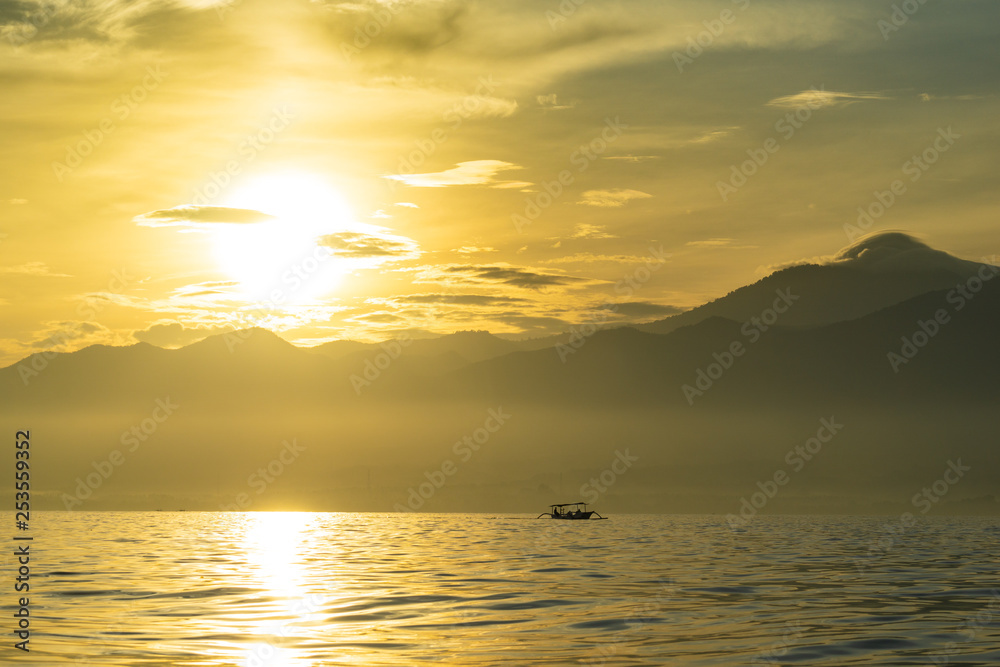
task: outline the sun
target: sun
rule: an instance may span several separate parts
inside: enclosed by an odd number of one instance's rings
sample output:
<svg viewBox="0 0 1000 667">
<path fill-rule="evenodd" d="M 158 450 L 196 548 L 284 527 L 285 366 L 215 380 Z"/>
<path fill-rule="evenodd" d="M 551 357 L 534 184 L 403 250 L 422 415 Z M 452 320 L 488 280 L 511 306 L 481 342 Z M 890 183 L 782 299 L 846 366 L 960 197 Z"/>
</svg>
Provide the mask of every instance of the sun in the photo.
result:
<svg viewBox="0 0 1000 667">
<path fill-rule="evenodd" d="M 318 237 L 351 226 L 353 216 L 342 196 L 324 180 L 315 174 L 288 171 L 263 175 L 245 181 L 218 202 L 219 206 L 256 210 L 273 217 L 264 222 L 218 226 L 213 232 L 212 245 L 214 258 L 221 270 L 239 284 L 243 295 L 256 302 L 266 302 L 276 309 L 310 303 L 334 290 L 343 276 L 344 268 L 327 249 L 317 244 Z"/>
</svg>

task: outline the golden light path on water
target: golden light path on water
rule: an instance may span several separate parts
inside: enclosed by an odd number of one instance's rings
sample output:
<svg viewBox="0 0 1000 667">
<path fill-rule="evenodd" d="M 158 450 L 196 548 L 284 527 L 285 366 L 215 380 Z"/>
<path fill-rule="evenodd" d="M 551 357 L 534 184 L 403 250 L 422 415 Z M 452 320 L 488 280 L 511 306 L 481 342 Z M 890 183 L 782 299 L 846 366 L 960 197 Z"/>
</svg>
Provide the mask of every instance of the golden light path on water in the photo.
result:
<svg viewBox="0 0 1000 667">
<path fill-rule="evenodd" d="M 430 662 L 453 665 L 692 665 L 700 667 L 778 662 L 849 665 L 923 664 L 946 657 L 954 664 L 1000 664 L 1000 642 L 992 624 L 972 638 L 961 631 L 963 623 L 981 613 L 997 615 L 1000 597 L 994 586 L 1000 525 L 995 519 L 927 517 L 859 570 L 858 561 L 884 534 L 885 517 L 759 517 L 749 528 L 733 531 L 720 516 L 617 515 L 604 522 L 557 522 L 520 515 L 249 512 L 42 512 L 33 516 L 32 573 L 32 651 L 17 658 L 17 664 L 52 665 L 250 667 L 402 666 Z"/>
<path fill-rule="evenodd" d="M 245 517 L 247 524 L 243 542 L 251 574 L 256 576 L 261 587 L 271 592 L 282 609 L 281 620 L 259 619 L 247 619 L 248 625 L 256 635 L 271 636 L 278 640 L 273 643 L 266 642 L 234 647 L 237 654 L 242 654 L 241 664 L 247 667 L 264 664 L 280 667 L 294 667 L 313 663 L 303 659 L 296 649 L 280 645 L 286 640 L 300 638 L 304 635 L 301 626 L 320 619 L 321 600 L 309 599 L 306 586 L 306 556 L 314 547 L 307 542 L 315 536 L 307 530 L 318 521 L 315 514 L 292 512 L 258 513 Z"/>
</svg>

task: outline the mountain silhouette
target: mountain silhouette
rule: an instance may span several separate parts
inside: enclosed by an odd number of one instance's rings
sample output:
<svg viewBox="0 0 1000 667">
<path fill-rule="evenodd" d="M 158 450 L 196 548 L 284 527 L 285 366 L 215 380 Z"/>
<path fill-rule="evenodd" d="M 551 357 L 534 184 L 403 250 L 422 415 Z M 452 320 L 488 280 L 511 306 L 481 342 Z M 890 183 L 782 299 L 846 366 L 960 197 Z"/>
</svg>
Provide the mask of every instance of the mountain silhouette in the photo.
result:
<svg viewBox="0 0 1000 667">
<path fill-rule="evenodd" d="M 742 287 L 721 298 L 680 314 L 636 327 L 654 333 L 666 333 L 682 326 L 692 325 L 714 315 L 742 322 L 758 314 L 772 303 L 777 290 L 789 290 L 800 299 L 795 306 L 782 320 L 784 326 L 813 326 L 854 319 L 927 292 L 947 289 L 975 274 L 983 264 L 960 259 L 934 249 L 903 233 L 887 232 L 866 237 L 842 250 L 823 264 L 809 263 L 795 265 L 777 271 L 751 285 Z"/>
<path fill-rule="evenodd" d="M 67 494 L 140 429 L 141 443 L 86 501 L 91 508 L 141 508 L 170 496 L 192 508 L 218 509 L 247 491 L 245 480 L 293 440 L 305 448 L 250 509 L 390 510 L 450 460 L 459 470 L 421 509 L 462 511 L 534 510 L 555 491 L 573 496 L 625 450 L 640 461 L 601 498 L 608 511 L 689 511 L 731 513 L 757 482 L 788 466 L 789 454 L 829 422 L 844 427 L 768 508 L 769 512 L 905 512 L 912 494 L 936 480 L 949 460 L 961 460 L 972 469 L 935 511 L 995 512 L 999 453 L 993 441 L 995 404 L 1000 397 L 1000 283 L 995 266 L 954 258 L 902 234 L 881 234 L 847 247 L 825 263 L 790 266 L 697 309 L 642 327 L 623 327 L 528 341 L 511 341 L 478 330 L 427 339 L 365 343 L 341 341 L 300 349 L 263 328 L 229 332 L 172 351 L 143 343 L 125 347 L 92 346 L 73 353 L 33 356 L 0 371 L 0 409 L 6 418 L 28 423 L 45 444 L 36 462 L 47 481 L 37 495 L 42 507 L 63 508 Z M 494 432 L 483 426 L 495 414 L 509 415 Z M 177 406 L 161 423 L 162 405 Z"/>
</svg>

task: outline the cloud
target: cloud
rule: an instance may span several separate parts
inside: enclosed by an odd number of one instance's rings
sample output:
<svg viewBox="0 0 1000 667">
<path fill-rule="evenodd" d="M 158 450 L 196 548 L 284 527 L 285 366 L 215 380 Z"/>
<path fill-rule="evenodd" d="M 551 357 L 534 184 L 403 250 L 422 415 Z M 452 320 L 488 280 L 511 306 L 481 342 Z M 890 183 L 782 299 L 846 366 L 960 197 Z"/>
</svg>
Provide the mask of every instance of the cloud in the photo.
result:
<svg viewBox="0 0 1000 667">
<path fill-rule="evenodd" d="M 190 227 L 206 224 L 252 224 L 276 219 L 275 217 L 259 211 L 249 209 L 208 206 L 184 205 L 168 209 L 158 210 L 142 214 L 133 219 L 139 226 L 154 227 L 169 227 L 173 226 Z"/>
<path fill-rule="evenodd" d="M 918 96 L 920 100 L 925 102 L 935 100 L 946 100 L 969 101 L 988 99 L 989 96 L 985 95 L 969 94 L 953 96 L 942 96 L 926 93 L 922 93 Z"/>
<path fill-rule="evenodd" d="M 44 325 L 45 329 L 36 333 L 34 338 L 27 343 L 17 342 L 16 346 L 26 355 L 42 351 L 71 352 L 93 344 L 118 345 L 127 345 L 132 342 L 129 336 L 112 330 L 101 324 L 92 321 L 78 320 L 46 321 Z"/>
<path fill-rule="evenodd" d="M 72 276 L 68 274 L 59 273 L 55 273 L 43 262 L 34 261 L 36 262 L 28 262 L 20 265 L 7 267 L 0 267 L 0 274 L 6 274 L 21 275 L 43 277 L 54 277 L 67 278 Z"/>
<path fill-rule="evenodd" d="M 601 159 L 610 160 L 617 160 L 637 163 L 650 160 L 660 159 L 660 156 L 648 155 L 625 155 L 621 156 L 605 156 Z"/>
<path fill-rule="evenodd" d="M 23 198 L 13 198 L 8 200 L 8 203 L 12 205 L 23 205 L 28 203 L 28 200 Z"/>
<path fill-rule="evenodd" d="M 684 244 L 689 247 L 704 248 L 726 248 L 731 250 L 754 249 L 760 247 L 756 245 L 733 245 L 738 239 L 723 237 L 717 237 L 708 239 L 688 242 Z"/>
<path fill-rule="evenodd" d="M 727 128 L 716 129 L 707 131 L 696 137 L 690 140 L 690 144 L 704 144 L 716 141 L 731 135 L 735 131 L 741 128 L 738 127 L 725 127 Z"/>
<path fill-rule="evenodd" d="M 404 317 L 385 311 L 379 311 L 364 314 L 348 318 L 349 321 L 373 323 L 378 324 L 393 324 L 407 321 Z"/>
<path fill-rule="evenodd" d="M 685 243 L 686 246 L 699 247 L 716 247 L 729 245 L 736 240 L 732 238 L 712 238 L 707 240 L 693 241 Z"/>
<path fill-rule="evenodd" d="M 577 203 L 579 204 L 598 207 L 621 207 L 627 204 L 631 200 L 649 198 L 653 195 L 636 190 L 626 189 L 613 189 L 611 190 L 591 190 L 583 192 L 583 199 Z"/>
<path fill-rule="evenodd" d="M 485 246 L 477 246 L 467 245 L 456 249 L 452 249 L 451 252 L 462 254 L 470 254 L 486 252 L 499 252 L 496 248 Z"/>
<path fill-rule="evenodd" d="M 775 98 L 765 104 L 772 107 L 794 109 L 806 107 L 815 109 L 825 107 L 849 104 L 861 100 L 886 100 L 891 98 L 878 93 L 858 93 L 840 92 L 811 89 L 791 95 Z"/>
<path fill-rule="evenodd" d="M 478 160 L 458 163 L 456 167 L 442 172 L 434 173 L 403 175 L 389 175 L 384 178 L 402 182 L 407 185 L 414 187 L 444 187 L 460 185 L 483 185 L 495 183 L 494 176 L 499 172 L 508 170 L 521 169 L 522 167 L 512 163 L 496 160 Z"/>
<path fill-rule="evenodd" d="M 390 299 L 394 302 L 408 304 L 412 303 L 427 304 L 444 304 L 490 306 L 508 305 L 515 303 L 528 303 L 528 299 L 516 297 L 469 294 L 457 294 L 429 293 L 401 296 Z"/>
<path fill-rule="evenodd" d="M 520 313 L 511 312 L 494 315 L 490 319 L 506 324 L 518 327 L 522 333 L 548 334 L 557 333 L 566 329 L 570 325 L 568 321 L 553 316 L 533 315 L 527 315 Z"/>
<path fill-rule="evenodd" d="M 205 282 L 186 285 L 174 289 L 174 295 L 180 298 L 217 295 L 229 295 L 233 291 L 227 288 L 238 286 L 240 284 L 235 281 L 209 281 Z"/>
<path fill-rule="evenodd" d="M 924 269 L 935 264 L 939 268 L 953 271 L 958 267 L 976 267 L 975 263 L 956 259 L 944 252 L 933 249 L 908 233 L 893 231 L 883 231 L 867 235 L 844 248 L 834 255 L 814 256 L 757 267 L 756 273 L 764 275 L 796 266 L 807 265 L 825 265 L 844 266 L 859 270 L 866 270 L 875 272 L 903 268 L 911 269 L 918 268 Z"/>
<path fill-rule="evenodd" d="M 578 223 L 574 228 L 574 230 L 570 238 L 579 239 L 604 239 L 619 238 L 617 235 L 606 233 L 603 226 L 584 223 Z"/>
<path fill-rule="evenodd" d="M 210 336 L 224 333 L 235 330 L 233 326 L 202 326 L 188 327 L 176 321 L 168 321 L 153 324 L 142 330 L 135 331 L 131 334 L 136 340 L 164 348 L 178 348 L 202 340 Z"/>
<path fill-rule="evenodd" d="M 521 181 L 500 181 L 490 185 L 490 187 L 498 189 L 522 189 L 522 191 L 528 191 L 523 189 L 535 184 L 533 182 Z"/>
<path fill-rule="evenodd" d="M 589 282 L 585 279 L 564 275 L 539 272 L 522 267 L 497 264 L 499 265 L 449 265 L 432 268 L 429 272 L 425 270 L 423 278 L 429 281 L 439 281 L 478 284 L 490 284 L 505 285 L 525 289 L 538 289 Z"/>
<path fill-rule="evenodd" d="M 664 317 L 684 312 L 685 309 L 672 305 L 642 301 L 637 302 L 626 302 L 614 304 L 605 304 L 601 306 L 602 309 L 610 310 L 622 316 L 629 318 L 636 318 L 640 319 L 652 317 Z"/>
<path fill-rule="evenodd" d="M 417 204 L 409 202 L 398 202 L 393 205 L 395 206 L 404 207 L 417 209 L 421 208 Z"/>
<path fill-rule="evenodd" d="M 356 44 L 357 35 L 371 29 L 373 25 L 379 28 L 378 39 L 372 39 L 365 43 L 363 48 L 348 48 L 344 53 L 352 58 L 373 58 L 385 53 L 403 52 L 412 54 L 431 53 L 444 47 L 462 35 L 470 8 L 461 3 L 445 1 L 429 3 L 363 2 L 341 2 L 329 0 L 323 0 L 317 3 L 329 11 L 329 17 L 326 21 L 327 27 L 336 37 L 335 42 L 348 45 Z M 382 30 L 381 27 L 391 25 L 391 29 Z"/>
<path fill-rule="evenodd" d="M 633 264 L 634 263 L 645 262 L 649 260 L 649 256 L 631 255 L 618 254 L 618 255 L 597 254 L 588 252 L 584 252 L 557 258 L 543 260 L 542 263 L 547 264 L 572 263 L 595 263 L 600 262 Z"/>
<path fill-rule="evenodd" d="M 550 110 L 560 110 L 569 109 L 575 107 L 577 103 L 565 104 L 560 105 L 558 102 L 557 94 L 553 93 L 549 94 L 536 96 L 536 101 L 540 107 Z"/>
<path fill-rule="evenodd" d="M 332 250 L 336 256 L 351 258 L 411 258 L 419 255 L 416 242 L 404 237 L 384 235 L 375 235 L 366 233 L 345 231 L 322 236 L 317 239 L 317 244 Z"/>
</svg>

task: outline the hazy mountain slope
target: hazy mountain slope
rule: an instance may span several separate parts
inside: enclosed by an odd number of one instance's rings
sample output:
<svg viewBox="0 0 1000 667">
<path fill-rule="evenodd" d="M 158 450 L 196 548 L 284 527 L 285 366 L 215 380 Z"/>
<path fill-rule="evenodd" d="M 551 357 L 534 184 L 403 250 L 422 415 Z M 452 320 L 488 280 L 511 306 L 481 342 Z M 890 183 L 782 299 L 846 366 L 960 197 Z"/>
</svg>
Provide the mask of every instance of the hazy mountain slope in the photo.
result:
<svg viewBox="0 0 1000 667">
<path fill-rule="evenodd" d="M 686 384 L 698 389 L 699 370 L 708 373 L 712 365 L 726 359 L 734 342 L 742 345 L 743 353 L 727 362 L 731 365 L 692 404 L 737 405 L 786 404 L 835 397 L 845 401 L 871 401 L 890 407 L 904 400 L 931 402 L 991 396 L 1000 394 L 1000 347 L 994 343 L 1000 330 L 1000 283 L 990 283 L 958 312 L 948 300 L 949 291 L 931 292 L 851 321 L 813 328 L 774 326 L 763 332 L 730 320 L 714 317 L 662 336 L 625 328 L 598 332 L 575 351 L 565 347 L 511 355 L 458 370 L 449 377 L 453 396 L 478 394 L 498 401 L 522 398 L 555 403 L 592 402 L 615 404 L 685 405 L 689 403 L 681 387 Z M 912 338 L 919 329 L 918 321 L 930 322 L 940 309 L 950 318 L 911 360 L 897 363 L 898 373 L 888 359 L 890 351 L 901 355 L 902 337 Z"/>
<path fill-rule="evenodd" d="M 288 441 L 305 448 L 280 479 L 268 485 L 267 508 L 388 510 L 449 460 L 460 470 L 424 509 L 467 511 L 502 507 L 526 510 L 577 494 L 624 450 L 641 460 L 600 501 L 608 511 L 733 511 L 756 482 L 787 466 L 787 453 L 815 434 L 821 419 L 836 419 L 846 427 L 772 507 L 782 511 L 902 511 L 915 491 L 936 480 L 947 460 L 961 458 L 975 468 L 943 505 L 993 511 L 1000 452 L 995 445 L 995 405 L 1000 396 L 1000 279 L 981 288 L 965 279 L 966 297 L 954 287 L 927 292 L 850 320 L 819 326 L 788 326 L 792 314 L 807 303 L 803 295 L 767 329 L 717 315 L 661 335 L 628 328 L 604 330 L 584 339 L 561 338 L 555 348 L 516 351 L 471 363 L 459 353 L 492 355 L 502 347 L 484 333 L 442 338 L 424 347 L 377 345 L 334 358 L 296 347 L 262 329 L 216 336 L 174 351 L 143 344 L 119 348 L 95 346 L 73 353 L 33 357 L 0 371 L 0 417 L 14 428 L 31 428 L 38 446 L 39 503 L 52 508 L 116 449 L 126 452 L 124 466 L 101 486 L 89 508 L 146 506 L 170 493 L 181 506 L 215 509 L 248 490 L 248 478 L 274 461 Z M 889 353 L 903 354 L 903 339 L 919 339 L 908 362 L 890 363 Z M 157 402 L 167 400 L 178 407 L 162 422 L 152 422 Z M 136 430 L 149 426 L 135 451 L 122 446 Z M 502 428 L 486 432 L 489 417 L 502 413 Z M 25 385 L 19 367 L 35 368 Z M 462 449 L 474 435 L 482 448 Z M 942 312 L 945 324 L 927 324 Z M 727 357 L 737 342 L 743 354 Z"/>
<path fill-rule="evenodd" d="M 931 248 L 907 235 L 899 233 L 886 233 L 867 237 L 844 249 L 826 265 L 804 264 L 779 270 L 753 284 L 739 288 L 726 296 L 685 312 L 659 321 L 637 326 L 641 330 L 663 334 L 716 315 L 741 322 L 758 315 L 773 303 L 777 291 L 789 291 L 799 298 L 794 308 L 781 318 L 781 324 L 787 326 L 813 326 L 854 319 L 924 293 L 950 288 L 981 268 L 981 264 L 960 259 Z"/>
</svg>

